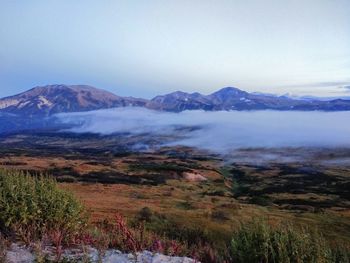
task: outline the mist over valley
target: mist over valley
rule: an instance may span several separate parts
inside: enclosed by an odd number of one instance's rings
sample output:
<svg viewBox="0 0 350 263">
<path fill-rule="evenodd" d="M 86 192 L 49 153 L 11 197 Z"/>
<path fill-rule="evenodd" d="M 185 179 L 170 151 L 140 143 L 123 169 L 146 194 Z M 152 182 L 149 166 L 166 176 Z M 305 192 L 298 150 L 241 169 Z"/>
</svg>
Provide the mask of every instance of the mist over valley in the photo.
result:
<svg viewBox="0 0 350 263">
<path fill-rule="evenodd" d="M 75 262 L 110 263 L 350 263 L 350 0 L 283 0 L 119 1 L 54 1 L 36 0 L 32 1 L 0 1 L 0 263 L 64 263 Z"/>
<path fill-rule="evenodd" d="M 103 135 L 108 135 L 120 133 L 135 135 L 149 134 L 151 136 L 172 136 L 174 140 L 164 145 L 180 145 L 205 149 L 218 153 L 226 153 L 234 149 L 246 148 L 311 147 L 350 147 L 350 126 L 348 121 L 350 117 L 350 112 L 292 112 L 263 110 L 265 111 L 217 111 L 213 112 L 203 111 L 185 111 L 177 113 L 155 111 L 142 108 L 132 108 L 128 107 L 78 113 L 66 113 L 55 115 L 59 123 L 75 126 L 67 131 L 79 133 L 95 133 Z"/>
</svg>

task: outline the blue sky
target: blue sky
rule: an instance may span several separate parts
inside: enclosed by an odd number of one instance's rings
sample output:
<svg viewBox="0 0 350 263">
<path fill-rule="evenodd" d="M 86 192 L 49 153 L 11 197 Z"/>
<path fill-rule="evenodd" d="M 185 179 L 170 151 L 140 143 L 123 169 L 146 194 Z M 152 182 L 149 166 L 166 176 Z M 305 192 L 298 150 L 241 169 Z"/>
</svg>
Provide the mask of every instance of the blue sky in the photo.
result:
<svg viewBox="0 0 350 263">
<path fill-rule="evenodd" d="M 109 90 L 117 94 L 137 96 L 146 98 L 176 90 L 193 91 L 208 93 L 225 86 L 234 86 L 249 91 L 267 92 L 280 94 L 289 93 L 303 95 L 307 94 L 323 96 L 350 95 L 350 0 L 248 0 L 208 1 L 204 0 L 116 1 L 78 1 L 35 1 L 0 0 L 0 97 L 18 93 L 38 85 L 59 83 L 72 84 L 88 84 Z"/>
</svg>

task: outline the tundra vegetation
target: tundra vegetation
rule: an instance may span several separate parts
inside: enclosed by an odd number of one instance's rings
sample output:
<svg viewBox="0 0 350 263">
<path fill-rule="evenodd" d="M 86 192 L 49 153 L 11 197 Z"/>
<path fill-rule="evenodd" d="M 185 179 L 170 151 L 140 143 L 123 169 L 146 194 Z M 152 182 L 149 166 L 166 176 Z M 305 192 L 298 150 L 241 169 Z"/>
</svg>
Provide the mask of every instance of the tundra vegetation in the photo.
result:
<svg viewBox="0 0 350 263">
<path fill-rule="evenodd" d="M 309 148 L 241 149 L 226 158 L 197 149 L 178 146 L 157 148 L 149 152 L 132 151 L 129 146 L 144 140 L 157 145 L 159 137 L 111 135 L 105 136 L 90 134 L 48 133 L 13 134 L 5 135 L 0 140 L 0 168 L 6 169 L 1 172 L 1 183 L 8 186 L 1 187 L 1 211 L 5 211 L 2 207 L 7 207 L 9 214 L 1 215 L 2 246 L 17 242 L 27 243 L 40 253 L 40 248 L 47 243 L 56 248 L 56 260 L 63 260 L 60 254 L 65 247 L 85 247 L 92 246 L 99 250 L 101 255 L 108 249 L 115 248 L 125 252 L 145 249 L 171 255 L 184 255 L 208 262 L 348 262 L 350 238 L 350 152 L 348 148 L 326 149 Z M 71 221 L 71 227 L 60 229 L 61 222 Z M 53 205 L 46 206 L 37 200 L 45 200 Z M 65 209 L 70 213 L 61 213 Z"/>
<path fill-rule="evenodd" d="M 224 237 L 214 231 L 197 227 L 180 225 L 169 216 L 152 211 L 149 207 L 144 207 L 132 218 L 128 220 L 120 214 L 115 214 L 113 218 L 92 222 L 89 217 L 83 205 L 70 192 L 59 187 L 57 182 L 51 177 L 42 174 L 34 175 L 18 171 L 0 170 L 0 222 L 1 228 L 0 247 L 3 252 L 7 245 L 13 242 L 23 242 L 37 253 L 37 258 L 48 261 L 37 248 L 47 245 L 54 247 L 56 257 L 50 261 L 63 262 L 62 254 L 64 247 L 80 247 L 93 246 L 98 250 L 101 259 L 107 249 L 114 248 L 126 252 L 135 252 L 145 250 L 172 255 L 189 256 L 204 262 L 343 262 L 349 262 L 349 247 L 347 243 L 328 239 L 321 233 L 314 229 L 304 227 L 289 223 L 285 223 L 272 226 L 264 220 L 256 220 L 241 225 Z M 227 220 L 225 213 L 215 213 L 216 220 Z M 4 259 L 5 255 L 2 251 L 0 259 Z"/>
</svg>

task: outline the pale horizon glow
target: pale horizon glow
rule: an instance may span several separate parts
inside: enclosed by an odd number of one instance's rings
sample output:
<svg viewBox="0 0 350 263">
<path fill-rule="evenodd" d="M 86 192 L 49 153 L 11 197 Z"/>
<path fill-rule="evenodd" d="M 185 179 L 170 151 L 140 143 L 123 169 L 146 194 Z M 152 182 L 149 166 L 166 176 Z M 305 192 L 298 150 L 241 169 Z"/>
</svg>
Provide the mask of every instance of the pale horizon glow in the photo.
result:
<svg viewBox="0 0 350 263">
<path fill-rule="evenodd" d="M 35 0 L 29 1 L 3 0 L 0 5 L 0 97 L 12 95 L 40 85 L 53 84 L 85 84 L 108 90 L 118 95 L 148 98 L 177 90 L 192 92 L 196 91 L 207 94 L 226 86 L 233 86 L 244 90 L 280 94 L 288 93 L 299 95 L 332 96 L 350 96 L 350 1 L 346 0 L 221 0 L 137 1 L 133 0 L 121 1 L 58 0 L 54 1 Z"/>
</svg>

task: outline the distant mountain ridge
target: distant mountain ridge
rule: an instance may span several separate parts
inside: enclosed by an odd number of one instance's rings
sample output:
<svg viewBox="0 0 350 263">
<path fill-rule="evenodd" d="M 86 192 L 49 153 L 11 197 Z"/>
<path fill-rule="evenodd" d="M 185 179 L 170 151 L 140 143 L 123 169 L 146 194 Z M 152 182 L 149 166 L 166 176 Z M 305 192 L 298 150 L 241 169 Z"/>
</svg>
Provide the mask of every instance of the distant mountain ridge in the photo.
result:
<svg viewBox="0 0 350 263">
<path fill-rule="evenodd" d="M 118 96 L 110 92 L 85 85 L 47 85 L 49 86 L 36 87 L 20 94 L 0 99 L 0 111 L 10 113 L 25 115 L 50 115 L 63 112 L 74 112 L 94 110 L 107 108 L 131 106 L 138 106 L 142 107 L 146 105 L 147 100 Z"/>
<path fill-rule="evenodd" d="M 158 96 L 150 100 L 138 98 L 118 96 L 110 92 L 92 87 L 87 85 L 48 85 L 46 86 L 36 87 L 20 94 L 0 99 L 0 113 L 13 114 L 25 116 L 48 116 L 58 113 L 87 111 L 119 107 L 134 106 L 164 111 L 180 112 L 186 110 L 204 110 L 208 111 L 231 110 L 265 110 L 267 109 L 288 111 L 292 110 L 311 111 L 317 110 L 326 111 L 346 111 L 350 110 L 350 100 L 340 99 L 328 100 L 328 101 L 316 99 L 298 99 L 287 96 L 277 96 L 268 94 L 254 93 L 249 93 L 233 87 L 226 87 L 208 95 L 204 95 L 197 92 L 193 93 L 188 93 L 180 91 Z"/>
<path fill-rule="evenodd" d="M 179 91 L 153 98 L 146 106 L 152 109 L 179 112 L 185 110 L 205 110 L 209 111 L 230 110 L 268 110 L 266 109 L 288 111 L 292 110 L 309 111 L 319 110 L 324 111 L 345 111 L 350 110 L 350 100 L 336 99 L 327 101 L 314 99 L 296 99 L 285 96 L 280 96 L 265 94 L 249 93 L 233 87 L 226 87 L 208 95 L 203 95 L 199 93 L 187 93 Z"/>
</svg>

